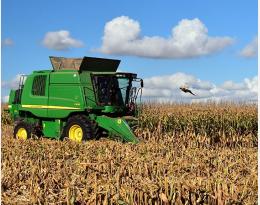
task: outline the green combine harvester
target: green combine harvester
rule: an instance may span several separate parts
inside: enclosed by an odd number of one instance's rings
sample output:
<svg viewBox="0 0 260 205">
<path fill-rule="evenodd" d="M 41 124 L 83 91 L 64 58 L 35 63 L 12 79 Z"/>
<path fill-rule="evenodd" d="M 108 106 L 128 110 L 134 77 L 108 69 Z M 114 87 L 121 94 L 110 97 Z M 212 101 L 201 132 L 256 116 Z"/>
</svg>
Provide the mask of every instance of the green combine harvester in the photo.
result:
<svg viewBox="0 0 260 205">
<path fill-rule="evenodd" d="M 31 74 L 27 76 L 21 76 L 18 89 L 10 92 L 8 109 L 15 123 L 14 130 L 14 137 L 20 139 L 27 139 L 34 135 L 58 139 L 63 139 L 67 138 L 73 141 L 79 142 L 91 139 L 96 139 L 104 135 L 119 139 L 126 142 L 137 143 L 139 141 L 130 127 L 136 123 L 137 107 L 136 102 L 138 95 L 142 95 L 143 79 L 137 78 L 137 74 L 116 72 L 121 60 L 88 57 L 76 58 L 50 57 L 53 70 L 45 70 L 35 71 Z"/>
</svg>

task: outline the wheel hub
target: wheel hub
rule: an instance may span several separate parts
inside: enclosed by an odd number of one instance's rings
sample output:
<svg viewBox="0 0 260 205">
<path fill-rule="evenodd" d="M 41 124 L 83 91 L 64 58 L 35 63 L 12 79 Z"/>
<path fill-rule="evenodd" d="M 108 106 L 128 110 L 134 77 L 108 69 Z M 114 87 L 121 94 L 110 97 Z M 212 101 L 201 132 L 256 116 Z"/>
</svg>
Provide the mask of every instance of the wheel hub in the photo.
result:
<svg viewBox="0 0 260 205">
<path fill-rule="evenodd" d="M 74 125 L 70 127 L 69 132 L 69 139 L 73 141 L 80 142 L 82 141 L 83 137 L 83 132 L 82 128 L 78 125 Z"/>
<path fill-rule="evenodd" d="M 27 133 L 26 129 L 22 128 L 19 128 L 17 132 L 16 137 L 17 139 L 21 139 L 26 140 L 27 138 Z"/>
</svg>

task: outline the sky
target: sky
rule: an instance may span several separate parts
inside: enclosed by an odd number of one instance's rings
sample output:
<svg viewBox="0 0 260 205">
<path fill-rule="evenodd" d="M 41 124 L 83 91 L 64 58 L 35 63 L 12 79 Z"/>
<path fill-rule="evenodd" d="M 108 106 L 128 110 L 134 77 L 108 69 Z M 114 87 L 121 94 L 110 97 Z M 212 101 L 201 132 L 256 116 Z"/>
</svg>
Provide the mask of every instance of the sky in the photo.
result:
<svg viewBox="0 0 260 205">
<path fill-rule="evenodd" d="M 147 1 L 128 0 L 122 1 L 116 0 L 104 1 L 98 0 L 94 1 L 86 0 L 67 1 L 29 0 L 22 1 L 16 0 L 2 0 L 1 33 L 1 42 L 2 56 L 1 60 L 2 82 L 2 102 L 7 100 L 10 89 L 16 88 L 20 74 L 29 74 L 34 70 L 47 69 L 51 68 L 48 56 L 79 57 L 88 56 L 121 59 L 120 71 L 133 72 L 143 79 L 145 88 L 143 94 L 145 99 L 161 101 L 174 101 L 197 102 L 212 100 L 229 100 L 256 101 L 258 92 L 257 39 L 257 0 L 246 1 L 242 0 L 216 1 L 200 0 L 196 1 L 180 0 Z M 179 90 L 179 86 L 188 86 L 197 96 L 192 96 Z"/>
</svg>

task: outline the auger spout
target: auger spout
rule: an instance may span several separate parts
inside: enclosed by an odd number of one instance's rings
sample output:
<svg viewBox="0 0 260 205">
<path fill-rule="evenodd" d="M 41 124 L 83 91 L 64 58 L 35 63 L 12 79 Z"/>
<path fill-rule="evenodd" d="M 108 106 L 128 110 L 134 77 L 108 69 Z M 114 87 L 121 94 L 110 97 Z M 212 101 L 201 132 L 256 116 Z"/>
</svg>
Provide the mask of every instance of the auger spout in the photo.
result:
<svg viewBox="0 0 260 205">
<path fill-rule="evenodd" d="M 137 144 L 139 141 L 136 136 L 131 129 L 125 119 L 121 118 L 114 118 L 106 116 L 97 116 L 96 121 L 97 122 L 99 126 L 108 131 L 108 134 L 114 136 L 121 138 L 123 141 L 130 142 L 134 144 Z"/>
</svg>

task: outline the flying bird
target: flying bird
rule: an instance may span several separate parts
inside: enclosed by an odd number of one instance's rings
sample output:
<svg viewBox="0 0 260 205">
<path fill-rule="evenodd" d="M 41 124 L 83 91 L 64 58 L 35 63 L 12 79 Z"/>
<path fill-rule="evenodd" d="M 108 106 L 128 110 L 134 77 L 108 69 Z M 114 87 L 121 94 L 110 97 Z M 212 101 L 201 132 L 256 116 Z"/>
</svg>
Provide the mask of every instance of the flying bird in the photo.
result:
<svg viewBox="0 0 260 205">
<path fill-rule="evenodd" d="M 191 90 L 186 87 L 182 86 L 181 88 L 180 86 L 180 90 L 181 90 L 186 93 L 189 93 L 195 96 L 195 95 Z"/>
</svg>

